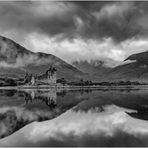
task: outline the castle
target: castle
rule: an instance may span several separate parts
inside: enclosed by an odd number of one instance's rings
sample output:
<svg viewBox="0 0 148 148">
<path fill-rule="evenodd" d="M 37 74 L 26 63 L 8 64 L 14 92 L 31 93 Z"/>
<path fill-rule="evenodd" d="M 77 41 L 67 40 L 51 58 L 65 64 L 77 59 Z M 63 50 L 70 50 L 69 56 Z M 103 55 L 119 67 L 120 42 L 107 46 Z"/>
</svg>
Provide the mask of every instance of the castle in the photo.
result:
<svg viewBox="0 0 148 148">
<path fill-rule="evenodd" d="M 56 83 L 56 71 L 57 71 L 55 67 L 50 67 L 46 72 L 40 75 L 31 75 L 33 74 L 29 75 L 28 72 L 25 77 L 25 83 L 29 85 L 55 85 Z"/>
</svg>

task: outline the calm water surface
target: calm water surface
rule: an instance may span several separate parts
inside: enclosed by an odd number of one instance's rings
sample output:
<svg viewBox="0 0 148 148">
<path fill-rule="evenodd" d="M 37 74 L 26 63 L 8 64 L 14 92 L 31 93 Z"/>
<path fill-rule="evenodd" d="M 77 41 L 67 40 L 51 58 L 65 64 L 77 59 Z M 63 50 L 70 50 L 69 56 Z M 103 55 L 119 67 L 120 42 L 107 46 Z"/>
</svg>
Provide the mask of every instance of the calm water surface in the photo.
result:
<svg viewBox="0 0 148 148">
<path fill-rule="evenodd" d="M 125 113 L 123 118 L 127 117 L 131 120 L 130 123 L 133 122 L 140 121 L 140 126 L 138 123 L 138 128 L 143 126 L 143 122 L 148 125 L 148 90 L 129 90 L 123 89 L 121 90 L 68 90 L 70 91 L 63 90 L 59 91 L 51 90 L 0 90 L 0 138 L 2 139 L 14 133 L 26 125 L 34 121 L 41 121 L 52 120 L 59 116 L 58 122 L 62 124 L 64 122 L 73 123 L 76 121 L 81 125 L 86 127 L 88 135 L 91 133 L 91 138 L 85 134 L 85 138 L 79 132 L 78 137 L 80 138 L 75 139 L 72 135 L 67 137 L 69 137 L 67 141 L 66 136 L 65 138 L 67 142 L 61 142 L 55 141 L 49 142 L 48 140 L 43 142 L 37 143 L 37 145 L 44 146 L 148 146 L 146 142 L 145 142 L 148 136 L 141 136 L 140 139 L 136 139 L 137 137 L 129 133 L 120 131 L 124 126 L 118 127 L 118 132 L 116 131 L 114 135 L 109 138 L 109 136 L 105 137 L 105 135 L 96 135 L 99 133 L 94 133 L 92 126 L 98 128 L 98 123 L 103 122 L 102 119 L 106 119 L 107 115 L 112 115 L 121 110 Z M 111 129 L 113 129 L 117 124 L 112 124 Z M 104 127 L 99 126 L 101 130 L 102 129 L 108 126 L 108 124 Z M 78 126 L 69 128 L 76 128 L 73 130 L 77 130 Z M 79 120 L 83 118 L 83 122 Z M 123 114 L 122 115 L 118 117 L 121 118 Z M 60 125 L 60 126 L 62 130 L 62 126 Z M 112 120 L 109 122 L 112 123 Z M 134 128 L 137 129 L 137 126 Z M 85 125 L 87 122 L 87 126 Z M 81 135 L 81 138 L 79 137 Z"/>
</svg>

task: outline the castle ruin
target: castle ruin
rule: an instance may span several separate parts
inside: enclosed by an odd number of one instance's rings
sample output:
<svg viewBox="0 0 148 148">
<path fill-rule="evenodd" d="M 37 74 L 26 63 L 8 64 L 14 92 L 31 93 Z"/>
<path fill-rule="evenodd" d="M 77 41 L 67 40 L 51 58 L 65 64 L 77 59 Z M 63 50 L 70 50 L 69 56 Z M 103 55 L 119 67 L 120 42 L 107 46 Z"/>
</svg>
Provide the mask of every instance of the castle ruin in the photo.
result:
<svg viewBox="0 0 148 148">
<path fill-rule="evenodd" d="M 55 85 L 56 83 L 56 71 L 57 71 L 55 67 L 50 67 L 46 72 L 40 75 L 34 75 L 30 74 L 32 75 L 26 74 L 25 78 L 25 82 L 29 85 Z"/>
</svg>

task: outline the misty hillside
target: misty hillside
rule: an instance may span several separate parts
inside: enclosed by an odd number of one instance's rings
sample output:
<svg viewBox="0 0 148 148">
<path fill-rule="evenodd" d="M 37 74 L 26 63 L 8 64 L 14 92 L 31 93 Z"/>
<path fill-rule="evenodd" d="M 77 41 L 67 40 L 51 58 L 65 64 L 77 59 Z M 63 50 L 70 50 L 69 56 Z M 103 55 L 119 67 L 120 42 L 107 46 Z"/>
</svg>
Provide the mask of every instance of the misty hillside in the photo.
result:
<svg viewBox="0 0 148 148">
<path fill-rule="evenodd" d="M 90 75 L 98 75 L 100 76 L 107 72 L 112 68 L 105 66 L 104 62 L 99 60 L 92 60 L 89 62 L 85 60 L 86 61 L 76 61 L 72 63 L 74 65 L 81 71 L 85 73 L 88 73 Z"/>
<path fill-rule="evenodd" d="M 133 80 L 144 81 L 148 81 L 148 51 L 144 52 L 143 52 L 131 55 L 124 60 L 125 61 L 129 60 L 130 61 L 132 62 L 130 63 L 118 66 L 112 69 L 105 75 L 108 80 L 120 80 L 118 79 L 123 80 Z"/>
<path fill-rule="evenodd" d="M 24 77 L 24 76 L 26 72 L 35 74 L 39 74 L 45 72 L 50 66 L 51 65 L 55 66 L 57 69 L 58 70 L 57 73 L 58 78 L 64 77 L 65 78 L 69 80 L 70 79 L 78 79 L 84 76 L 85 74 L 73 66 L 69 64 L 57 57 L 53 55 L 49 54 L 42 53 L 40 52 L 36 53 L 32 52 L 31 51 L 26 49 L 20 45 L 9 39 L 4 37 L 0 36 L 0 76 L 3 77 Z"/>
<path fill-rule="evenodd" d="M 129 80 L 148 80 L 148 51 L 136 54 L 134 54 L 125 59 L 125 61 L 128 60 L 132 61 L 132 63 L 125 64 L 111 68 L 106 66 L 103 61 L 97 60 L 91 60 L 90 62 L 86 61 L 79 61 L 81 62 L 76 61 L 72 63 L 72 65 L 67 63 L 59 58 L 53 55 L 39 52 L 35 53 L 31 51 L 26 49 L 20 45 L 9 39 L 4 37 L 0 36 L 0 77 L 10 77 L 17 78 L 24 77 L 24 76 L 26 72 L 36 74 L 40 74 L 44 72 L 52 65 L 56 67 L 58 71 L 57 72 L 58 79 L 63 77 L 68 80 L 80 80 L 81 78 L 86 79 L 88 79 L 94 81 L 108 81 Z"/>
<path fill-rule="evenodd" d="M 92 76 L 88 77 L 92 80 L 99 81 L 119 81 L 121 80 L 126 81 L 130 80 L 137 81 L 148 81 L 148 51 L 144 52 L 143 52 L 131 55 L 124 60 L 125 61 L 131 61 L 130 63 L 126 63 L 122 65 L 117 66 L 113 68 L 110 68 L 105 66 L 103 61 L 95 60 L 89 62 L 85 61 L 75 62 L 72 64 L 74 65 L 80 70 Z"/>
</svg>

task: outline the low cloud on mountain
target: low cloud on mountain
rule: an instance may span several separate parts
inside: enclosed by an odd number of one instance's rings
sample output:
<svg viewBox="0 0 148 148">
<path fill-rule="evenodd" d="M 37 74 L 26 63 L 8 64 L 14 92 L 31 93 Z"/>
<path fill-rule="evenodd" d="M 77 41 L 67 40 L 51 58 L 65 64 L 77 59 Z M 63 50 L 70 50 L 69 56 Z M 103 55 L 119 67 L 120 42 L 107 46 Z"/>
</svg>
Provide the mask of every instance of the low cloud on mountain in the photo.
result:
<svg viewBox="0 0 148 148">
<path fill-rule="evenodd" d="M 100 59 L 100 57 L 107 58 L 114 60 L 118 65 L 122 61 L 128 56 L 133 53 L 139 52 L 147 50 L 147 45 L 148 27 L 147 29 L 148 11 L 147 12 L 148 2 L 102 2 L 98 1 L 90 2 L 69 2 L 71 1 L 63 2 L 36 1 L 18 2 L 8 1 L 6 2 L 0 2 L 0 15 L 1 19 L 0 26 L 0 34 L 12 39 L 27 48 L 33 51 L 37 51 L 55 54 L 56 55 L 69 62 L 77 60 L 83 60 Z"/>
</svg>

